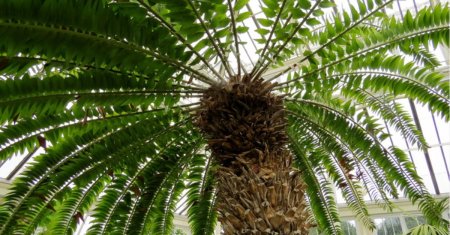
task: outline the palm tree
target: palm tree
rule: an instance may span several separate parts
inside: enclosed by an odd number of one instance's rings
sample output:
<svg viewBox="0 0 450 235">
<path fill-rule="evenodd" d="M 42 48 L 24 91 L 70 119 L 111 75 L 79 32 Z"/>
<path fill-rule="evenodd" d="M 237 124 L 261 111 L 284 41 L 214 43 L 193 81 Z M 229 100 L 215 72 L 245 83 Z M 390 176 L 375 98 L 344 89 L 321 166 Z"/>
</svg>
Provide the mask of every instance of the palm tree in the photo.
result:
<svg viewBox="0 0 450 235">
<path fill-rule="evenodd" d="M 339 234 L 341 230 L 332 187 L 339 188 L 360 222 L 373 229 L 363 196 L 365 191 L 381 206 L 389 210 L 393 206 L 391 200 L 402 192 L 421 209 L 427 220 L 439 225 L 445 224 L 438 212 L 442 203 L 436 203 L 402 150 L 382 144 L 387 135 L 378 123 L 382 120 L 397 129 L 409 142 L 422 149 L 428 148 L 425 139 L 396 99 L 403 98 L 428 106 L 431 112 L 449 120 L 449 85 L 435 68 L 439 63 L 429 49 L 449 42 L 449 6 L 437 4 L 412 13 L 406 12 L 403 21 L 387 15 L 384 11 L 394 0 L 356 0 L 356 4 L 342 10 L 330 0 L 262 0 L 259 15 L 252 11 L 258 1 L 240 0 L 185 0 L 171 1 L 149 0 L 94 1 L 84 0 L 1 0 L 0 5 L 0 123 L 0 160 L 14 158 L 18 154 L 44 149 L 14 181 L 0 208 L 0 234 L 31 234 L 37 231 L 54 234 L 73 234 L 80 221 L 90 214 L 93 219 L 88 234 L 170 234 L 177 202 L 186 194 L 190 225 L 194 234 L 211 234 L 218 219 L 226 234 L 306 234 L 310 227 L 316 226 L 326 234 Z M 259 48 L 252 53 L 250 43 Z M 247 52 L 253 60 L 245 60 Z"/>
</svg>

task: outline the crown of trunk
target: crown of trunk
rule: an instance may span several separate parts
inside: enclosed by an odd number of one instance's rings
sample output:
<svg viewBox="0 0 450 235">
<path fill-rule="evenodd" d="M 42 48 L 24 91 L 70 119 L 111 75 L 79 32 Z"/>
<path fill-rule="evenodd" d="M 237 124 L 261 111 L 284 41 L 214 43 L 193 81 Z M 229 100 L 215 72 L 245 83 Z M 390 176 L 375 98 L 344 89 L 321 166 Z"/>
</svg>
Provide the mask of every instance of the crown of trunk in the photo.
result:
<svg viewBox="0 0 450 235">
<path fill-rule="evenodd" d="M 283 111 L 282 97 L 271 93 L 274 83 L 265 82 L 261 79 L 252 79 L 245 75 L 243 78 L 237 77 L 232 78 L 229 83 L 217 86 L 213 86 L 206 92 L 201 100 L 202 108 L 197 115 L 198 119 L 197 124 L 204 133 L 208 141 L 209 146 L 219 162 L 221 166 L 227 167 L 235 164 L 237 170 L 242 163 L 246 164 L 253 162 L 260 161 L 264 161 L 262 153 L 267 149 L 272 150 L 280 149 L 286 144 L 287 138 L 284 129 L 286 124 Z"/>
</svg>

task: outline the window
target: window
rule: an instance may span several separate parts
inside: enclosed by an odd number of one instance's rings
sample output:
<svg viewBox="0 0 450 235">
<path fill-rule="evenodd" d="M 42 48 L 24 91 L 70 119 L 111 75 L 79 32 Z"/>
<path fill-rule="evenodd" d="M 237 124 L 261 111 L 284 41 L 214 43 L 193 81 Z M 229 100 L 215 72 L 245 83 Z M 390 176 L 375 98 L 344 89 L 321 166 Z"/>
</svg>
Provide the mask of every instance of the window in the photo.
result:
<svg viewBox="0 0 450 235">
<path fill-rule="evenodd" d="M 401 225 L 400 218 L 398 217 L 388 217 L 386 218 L 379 218 L 374 220 L 374 221 L 376 225 L 377 232 L 375 233 L 378 235 L 402 235 L 403 233 Z"/>
<path fill-rule="evenodd" d="M 422 224 L 426 223 L 426 222 L 423 216 L 407 216 L 409 217 L 405 217 L 405 223 L 407 228 L 410 229 L 419 225 Z"/>
</svg>

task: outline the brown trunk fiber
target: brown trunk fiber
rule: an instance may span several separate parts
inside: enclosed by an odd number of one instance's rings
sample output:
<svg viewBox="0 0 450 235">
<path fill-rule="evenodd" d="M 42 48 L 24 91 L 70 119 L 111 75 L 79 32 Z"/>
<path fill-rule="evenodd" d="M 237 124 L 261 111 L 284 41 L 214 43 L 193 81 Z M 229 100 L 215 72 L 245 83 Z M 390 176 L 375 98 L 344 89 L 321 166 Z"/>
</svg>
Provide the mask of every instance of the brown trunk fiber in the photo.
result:
<svg viewBox="0 0 450 235">
<path fill-rule="evenodd" d="M 309 223 L 308 222 L 308 214 L 305 203 L 304 192 L 305 185 L 300 179 L 298 174 L 292 171 L 290 161 L 291 159 L 289 151 L 273 152 L 265 151 L 262 155 L 260 164 L 249 164 L 241 169 L 241 175 L 236 175 L 233 170 L 222 168 L 218 171 L 218 201 L 219 219 L 226 234 L 308 234 Z"/>
<path fill-rule="evenodd" d="M 305 186 L 298 174 L 291 166 L 292 157 L 286 146 L 287 137 L 284 130 L 286 123 L 284 116 L 282 97 L 272 94 L 273 84 L 244 76 L 244 78 L 234 77 L 227 84 L 211 87 L 204 95 L 201 101 L 203 107 L 197 114 L 197 125 L 203 132 L 208 140 L 208 144 L 219 167 L 216 173 L 218 193 L 217 206 L 220 221 L 226 234 L 307 234 L 310 225 L 304 195 Z"/>
</svg>

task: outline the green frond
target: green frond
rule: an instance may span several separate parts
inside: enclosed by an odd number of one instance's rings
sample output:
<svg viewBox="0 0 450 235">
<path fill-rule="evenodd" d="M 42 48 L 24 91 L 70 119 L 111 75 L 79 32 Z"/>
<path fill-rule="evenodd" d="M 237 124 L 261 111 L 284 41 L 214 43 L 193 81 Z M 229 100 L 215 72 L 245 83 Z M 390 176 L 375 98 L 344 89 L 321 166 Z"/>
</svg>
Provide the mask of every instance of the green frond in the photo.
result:
<svg viewBox="0 0 450 235">
<path fill-rule="evenodd" d="M 309 120 L 302 119 L 291 123 L 291 125 L 298 132 L 308 132 L 312 142 L 318 147 L 312 147 L 311 158 L 318 159 L 331 179 L 342 191 L 344 197 L 349 205 L 355 212 L 357 217 L 368 227 L 374 227 L 373 223 L 369 217 L 363 197 L 362 192 L 366 190 L 376 202 L 383 206 L 389 207 L 389 201 L 388 196 L 384 193 L 392 191 L 389 187 L 389 183 L 384 182 L 381 180 L 374 180 L 371 172 L 366 169 L 365 162 L 362 162 L 363 156 L 357 153 L 347 145 L 344 149 L 341 145 L 334 140 L 339 138 L 317 126 L 313 124 L 310 130 L 304 127 L 309 125 L 304 122 Z M 363 174 L 367 174 L 366 178 L 370 178 L 370 181 L 362 180 L 366 187 L 364 190 L 359 184 L 359 180 L 363 179 Z M 300 128 L 299 123 L 302 123 L 302 128 Z M 378 202 L 382 198 L 383 203 Z M 355 172 L 356 168 L 359 172 Z"/>
<path fill-rule="evenodd" d="M 372 30 L 372 33 L 346 35 L 343 45 L 337 43 L 328 45 L 326 43 L 313 53 L 309 51 L 304 52 L 304 57 L 298 62 L 309 61 L 309 66 L 302 66 L 303 74 L 289 81 L 279 84 L 283 85 L 302 80 L 307 77 L 328 69 L 328 73 L 333 73 L 329 70 L 343 72 L 348 68 L 352 68 L 354 63 L 362 63 L 374 56 L 381 58 L 389 51 L 393 51 L 401 46 L 403 47 L 411 45 L 428 47 L 428 42 L 432 41 L 433 45 L 444 44 L 450 41 L 448 32 L 450 28 L 448 27 L 450 16 L 448 7 L 439 5 L 422 9 L 416 16 L 413 22 L 407 21 L 399 22 L 393 17 L 389 18 L 387 22 L 382 22 L 382 30 Z M 348 31 L 348 27 L 344 28 Z M 336 40 L 340 37 L 336 37 Z"/>
<path fill-rule="evenodd" d="M 99 199 L 99 203 L 94 210 L 94 225 L 89 229 L 88 234 L 102 234 L 111 232 L 115 230 L 113 221 L 117 222 L 122 213 L 117 212 L 122 206 L 129 207 L 129 203 L 127 203 L 127 195 L 131 194 L 131 188 L 136 181 L 141 177 L 145 177 L 143 174 L 149 169 L 161 168 L 163 164 L 168 164 L 168 169 L 175 169 L 177 173 L 183 172 L 178 162 L 184 162 L 187 158 L 183 158 L 181 149 L 188 148 L 194 148 L 198 146 L 198 138 L 187 139 L 175 138 L 164 147 L 161 147 L 158 152 L 154 149 L 154 154 L 150 156 L 138 165 L 135 172 L 129 172 L 130 175 L 126 174 L 118 175 L 111 185 L 106 188 L 105 195 Z M 155 206 L 164 208 L 165 204 L 160 204 Z M 187 141 L 187 144 L 183 144 L 179 141 Z M 173 201 L 169 201 L 166 203 L 176 203 Z M 173 186 L 174 182 L 172 181 L 170 185 Z M 164 201 L 169 198 L 164 197 Z M 157 197 L 160 195 L 154 195 Z M 167 190 L 167 188 L 162 189 Z"/>
<path fill-rule="evenodd" d="M 165 108 L 155 109 L 148 108 L 148 110 L 131 112 L 125 112 L 118 114 L 114 109 L 105 107 L 106 108 L 99 108 L 87 110 L 83 113 L 74 114 L 64 113 L 60 115 L 48 116 L 34 119 L 30 118 L 25 119 L 14 125 L 5 127 L 0 134 L 0 143 L 4 143 L 0 150 L 0 159 L 4 159 L 8 158 L 14 153 L 22 152 L 26 149 L 30 149 L 40 144 L 37 137 L 41 135 L 52 144 L 56 143 L 60 139 L 68 135 L 79 135 L 91 131 L 96 132 L 103 129 L 115 129 L 138 121 L 144 119 L 154 118 L 163 113 L 178 115 L 179 113 L 174 107 L 170 110 L 166 110 Z M 131 109 L 127 105 L 124 110 Z"/>
<path fill-rule="evenodd" d="M 379 162 L 380 166 L 386 164 L 392 164 L 390 172 L 386 172 L 387 176 L 393 179 L 398 184 L 400 188 L 406 192 L 406 196 L 414 203 L 418 202 L 418 206 L 426 219 L 438 224 L 445 223 L 440 214 L 441 206 L 424 187 L 422 180 L 418 175 L 408 157 L 403 151 L 395 147 L 389 148 L 391 158 L 389 161 Z M 375 151 L 379 151 L 374 149 L 373 149 Z"/>
<path fill-rule="evenodd" d="M 136 185 L 139 189 L 138 197 L 134 203 L 134 207 L 128 215 L 128 218 L 123 227 L 119 226 L 115 228 L 124 231 L 128 234 L 139 234 L 149 230 L 144 228 L 147 226 L 147 218 L 152 215 L 151 209 L 155 207 L 161 209 L 162 200 L 168 203 L 175 203 L 171 201 L 168 201 L 163 192 L 167 192 L 167 188 L 172 188 L 175 184 L 174 182 L 179 180 L 182 176 L 183 170 L 182 168 L 188 168 L 187 161 L 189 161 L 189 157 L 175 155 L 169 160 L 165 157 L 159 160 L 163 162 L 158 162 L 152 166 L 144 170 L 142 176 Z M 176 196 L 178 191 L 183 187 L 181 186 L 176 188 L 172 196 Z M 167 216 L 172 216 L 173 211 L 169 210 L 165 211 Z M 156 164 L 162 164 L 160 166 Z M 182 154 L 181 152 L 177 154 Z"/>
<path fill-rule="evenodd" d="M 338 135 L 333 133 L 333 128 L 328 128 L 319 124 L 297 112 L 292 118 L 291 126 L 297 128 L 299 132 L 308 132 L 313 139 L 309 140 L 321 147 L 314 147 L 320 151 L 329 153 L 319 156 L 330 158 L 329 162 L 333 162 L 332 155 L 340 156 L 338 161 L 334 161 L 345 165 L 347 177 L 343 177 L 335 174 L 336 179 L 336 184 L 345 186 L 348 184 L 353 184 L 354 179 L 359 179 L 363 182 L 367 192 L 375 202 L 379 203 L 383 207 L 388 209 L 391 207 L 389 197 L 398 197 L 395 185 L 384 177 L 381 169 L 374 163 L 372 157 L 366 155 L 369 154 L 349 144 L 357 139 L 351 141 L 347 139 L 353 136 L 345 137 L 340 137 L 345 133 L 353 133 L 359 130 L 348 127 L 339 126 L 341 130 Z M 364 134 L 358 133 L 357 138 L 364 138 Z"/>
<path fill-rule="evenodd" d="M 404 80 L 405 82 L 409 82 L 421 87 L 429 92 L 438 96 L 449 96 L 449 91 L 445 88 L 448 88 L 443 80 L 444 75 L 438 72 L 432 71 L 428 68 L 420 67 L 413 62 L 408 62 L 403 56 L 395 55 L 388 55 L 384 56 L 380 55 L 376 55 L 372 57 L 368 57 L 366 61 L 355 62 L 351 68 L 355 72 L 359 72 L 362 74 L 366 73 L 376 75 L 387 76 Z M 342 72 L 336 71 L 336 74 L 342 74 L 347 72 Z M 379 89 L 382 87 L 378 85 Z"/>
<path fill-rule="evenodd" d="M 415 47 L 411 45 L 411 46 L 407 47 L 407 45 L 402 45 L 399 47 L 401 51 L 407 55 L 412 56 L 414 61 L 415 61 L 419 64 L 425 67 L 432 69 L 439 67 L 441 64 L 434 54 L 433 54 L 423 47 Z"/>
<path fill-rule="evenodd" d="M 217 220 L 217 213 L 215 210 L 215 205 L 216 193 L 214 187 L 214 175 L 212 159 L 212 156 L 198 154 L 192 160 L 192 165 L 188 177 L 187 205 L 189 206 L 187 213 L 193 234 L 206 235 L 213 234 Z"/>
<path fill-rule="evenodd" d="M 368 195 L 376 204 L 389 211 L 394 207 L 390 198 L 398 198 L 400 191 L 419 208 L 429 224 L 412 229 L 410 234 L 441 234 L 450 223 L 442 218 L 443 210 L 448 207 L 448 200 L 436 201 L 428 191 L 405 152 L 394 146 L 386 147 L 382 143 L 388 136 L 383 123 L 399 132 L 408 143 L 427 150 L 427 141 L 415 125 L 412 118 L 396 100 L 405 98 L 423 105 L 446 121 L 450 120 L 450 85 L 445 75 L 434 69 L 441 64 L 431 50 L 441 45 L 450 46 L 450 9 L 448 4 L 436 3 L 414 12 L 405 11 L 401 19 L 383 12 L 395 0 L 357 0 L 341 11 L 332 0 L 263 0 L 259 2 L 260 12 L 255 12 L 249 0 L 174 1 L 160 0 L 117 1 L 113 0 L 0 0 L 0 161 L 12 159 L 28 151 L 33 158 L 14 181 L 0 205 L 0 234 L 74 234 L 82 220 L 92 213 L 94 218 L 87 234 L 171 234 L 177 203 L 183 202 L 193 234 L 213 235 L 217 222 L 216 157 L 206 145 L 203 134 L 196 129 L 203 93 L 245 75 L 252 79 L 281 80 L 271 94 L 282 97 L 288 141 L 285 145 L 292 151 L 294 163 L 292 174 L 299 174 L 306 185 L 306 202 L 320 233 L 341 234 L 342 230 L 333 190 L 340 191 L 357 219 L 370 229 L 374 228 L 364 197 Z M 32 156 L 41 147 L 46 152 Z M 227 126 L 226 117 L 219 125 Z M 244 51 L 252 61 L 245 61 Z M 253 45 L 246 45 L 249 36 Z M 248 32 L 255 25 L 255 32 Z"/>
<path fill-rule="evenodd" d="M 21 205 L 29 202 L 29 196 L 41 198 L 41 194 L 35 195 L 34 191 L 38 191 L 45 192 L 46 197 L 53 197 L 60 191 L 73 182 L 82 187 L 94 180 L 106 169 L 121 169 L 120 166 L 124 166 L 131 167 L 130 163 L 124 159 L 125 154 L 130 154 L 130 150 L 137 147 L 134 138 L 139 138 L 143 140 L 137 144 L 144 144 L 148 137 L 157 138 L 160 144 L 165 143 L 167 137 L 162 139 L 164 133 L 171 134 L 168 136 L 174 136 L 169 131 L 173 128 L 167 128 L 169 125 L 168 121 L 173 120 L 169 115 L 165 124 L 162 120 L 143 121 L 111 133 L 106 132 L 106 134 L 98 136 L 94 134 L 86 135 L 82 138 L 74 138 L 70 139 L 64 144 L 57 145 L 58 148 L 50 148 L 48 153 L 37 157 L 35 166 L 30 167 L 23 177 L 17 179 L 12 191 L 6 198 L 13 204 L 7 205 L 12 210 L 11 219 L 15 213 L 25 213 L 21 210 L 31 209 Z M 28 206 L 32 208 L 39 208 L 38 205 L 42 208 L 52 201 L 46 199 Z M 138 162 L 142 155 L 139 154 L 128 157 Z M 52 183 L 47 185 L 50 175 Z M 145 131 L 140 131 L 143 127 L 147 127 Z M 109 156 L 114 161 L 108 160 Z M 29 183 L 34 181 L 34 185 Z M 150 146 L 147 142 L 146 146 Z"/>
<path fill-rule="evenodd" d="M 164 78 L 153 80 L 96 70 L 79 72 L 74 71 L 65 75 L 61 74 L 55 74 L 47 76 L 32 76 L 25 75 L 18 79 L 8 79 L 0 81 L 0 107 L 2 110 L 2 114 L 0 118 L 0 123 L 8 122 L 16 122 L 22 118 L 46 116 L 64 112 L 83 113 L 86 108 L 115 106 L 116 111 L 120 110 L 119 106 L 141 107 L 144 109 L 153 104 L 157 105 L 162 104 L 169 107 L 175 104 L 180 98 L 180 96 L 185 94 L 189 95 L 192 91 L 187 90 L 177 87 L 175 80 L 180 80 L 181 78 L 165 80 Z"/>
<path fill-rule="evenodd" d="M 41 61 L 29 60 L 27 58 L 17 57 L 10 57 L 0 56 L 0 71 L 1 77 L 9 77 L 20 76 L 24 74 L 29 72 L 30 69 L 37 65 Z M 36 70 L 33 72 L 37 72 Z"/>
<path fill-rule="evenodd" d="M 150 233 L 159 234 L 166 234 L 171 235 L 173 228 L 173 222 L 176 203 L 180 197 L 182 192 L 185 187 L 183 180 L 184 178 L 181 176 L 172 183 L 172 187 L 170 187 L 161 192 L 159 196 L 156 200 L 154 205 L 163 205 L 159 208 L 154 208 L 151 212 L 151 222 L 147 224 L 151 224 Z"/>
<path fill-rule="evenodd" d="M 368 57 L 363 60 L 356 61 L 352 66 L 341 71 L 336 71 L 331 69 L 326 72 L 323 72 L 317 77 L 306 76 L 301 83 L 297 82 L 296 87 L 301 90 L 303 96 L 308 96 L 316 93 L 323 96 L 323 89 L 330 91 L 334 89 L 339 89 L 344 96 L 362 92 L 370 94 L 371 92 L 375 96 L 385 95 L 389 96 L 410 98 L 428 107 L 431 111 L 449 119 L 450 114 L 447 108 L 450 103 L 449 97 L 449 84 L 445 80 L 445 75 L 438 72 L 431 71 L 427 68 L 423 68 L 417 67 L 414 63 L 405 61 L 404 57 L 398 56 L 387 56 L 377 55 L 373 57 Z M 365 101 L 360 103 L 365 106 Z"/>
<path fill-rule="evenodd" d="M 421 224 L 423 225 L 419 225 L 411 229 L 406 235 L 444 235 L 448 234 L 448 228 L 441 228 L 433 226 L 426 224 Z"/>
<path fill-rule="evenodd" d="M 143 20 L 118 13 L 100 1 L 93 4 L 88 1 L 61 1 L 57 2 L 41 0 L 31 4 L 21 1 L 3 1 L 1 5 L 0 32 L 4 37 L 0 46 L 0 52 L 9 56 L 15 56 L 21 53 L 30 56 L 38 56 L 48 59 L 62 59 L 67 62 L 72 62 L 82 65 L 89 65 L 110 68 L 119 68 L 123 70 L 143 73 L 142 69 L 152 68 L 153 73 L 157 71 L 159 67 L 172 67 L 174 73 L 178 70 L 191 73 L 199 80 L 210 82 L 209 78 L 184 64 L 189 61 L 192 53 L 185 53 L 185 47 L 177 44 L 177 39 L 171 35 L 166 28 L 161 26 L 156 19 L 147 18 Z M 54 44 L 62 45 L 55 49 Z M 24 40 L 15 40 L 22 37 Z"/>
<path fill-rule="evenodd" d="M 388 149 L 383 146 L 377 138 L 370 133 L 364 131 L 357 126 L 353 126 L 344 119 L 326 110 L 314 110 L 314 118 L 309 117 L 307 110 L 312 107 L 305 106 L 305 104 L 294 106 L 294 103 L 287 106 L 289 111 L 290 110 L 301 115 L 303 110 L 303 120 L 315 120 L 318 126 L 322 126 L 351 146 L 356 147 L 364 151 L 362 155 L 366 158 L 370 157 L 382 170 L 388 181 L 392 182 L 403 190 L 406 194 L 414 203 L 418 201 L 418 206 L 427 218 L 433 221 L 440 221 L 435 202 L 431 195 L 426 190 L 422 182 L 421 178 L 417 175 L 412 164 L 404 152 L 394 147 Z M 338 179 L 343 179 L 335 173 L 329 171 L 333 168 L 326 168 L 328 173 L 335 176 Z M 321 142 L 319 146 L 326 146 L 327 142 Z M 328 156 L 322 160 L 329 160 Z M 349 185 L 347 180 L 345 187 Z M 350 202 L 349 206 L 355 205 Z M 354 208 L 365 208 L 363 206 Z M 335 181 L 339 184 L 339 181 Z"/>
<path fill-rule="evenodd" d="M 416 144 L 420 148 L 426 148 L 428 145 L 421 132 L 417 130 L 417 128 L 412 121 L 412 117 L 407 113 L 401 105 L 395 102 L 395 98 L 391 96 L 377 96 L 363 89 L 342 89 L 342 94 L 351 99 L 353 99 L 363 106 L 374 113 L 379 115 L 385 122 L 393 127 L 402 134 L 402 136 L 412 144 Z M 365 110 L 361 110 L 357 116 L 361 119 L 365 116 L 366 120 L 369 116 Z M 371 123 L 375 123 L 372 120 Z"/>
<path fill-rule="evenodd" d="M 231 77 L 231 71 L 225 56 L 229 52 L 228 45 L 228 41 L 223 43 L 223 39 L 227 38 L 230 34 L 228 27 L 230 23 L 229 17 L 226 15 L 227 9 L 227 5 L 221 1 L 185 1 L 176 3 L 138 0 L 139 4 L 147 10 L 149 16 L 161 22 L 170 32 L 173 35 L 191 50 L 197 57 L 188 64 L 195 65 L 201 61 L 217 76 L 221 79 L 224 79 L 211 66 L 208 61 L 213 61 L 218 57 Z"/>
<path fill-rule="evenodd" d="M 180 157 L 179 164 L 175 169 L 177 170 L 166 180 L 165 184 L 170 186 L 162 188 L 154 202 L 153 206 L 149 207 L 149 211 L 147 213 L 147 225 L 152 225 L 147 228 L 145 226 L 143 231 L 148 231 L 155 234 L 171 234 L 173 229 L 173 221 L 176 204 L 183 191 L 186 187 L 185 182 L 187 174 L 186 170 L 190 168 L 191 160 L 198 154 L 196 153 L 204 144 L 198 141 L 194 146 L 189 146 Z"/>
<path fill-rule="evenodd" d="M 16 213 L 20 213 L 20 210 L 26 201 L 28 197 L 32 196 L 34 191 L 38 189 L 41 184 L 46 181 L 46 180 L 54 170 L 69 159 L 69 158 L 74 150 L 75 152 L 80 145 L 81 149 L 84 143 L 90 143 L 95 144 L 97 136 L 91 133 L 87 133 L 79 138 L 70 138 L 56 146 L 51 148 L 45 156 L 43 155 L 38 156 L 35 162 L 19 177 L 14 182 L 11 191 L 6 197 L 6 202 L 2 205 L 5 212 L 5 216 L 0 217 L 2 232 L 6 230 L 13 230 L 13 228 L 17 222 L 14 218 Z"/>
<path fill-rule="evenodd" d="M 64 199 L 62 201 L 61 209 L 57 211 L 55 217 L 57 221 L 51 221 L 54 225 L 47 230 L 54 234 L 74 234 L 76 229 L 76 225 L 83 219 L 85 214 L 90 212 L 89 210 L 99 195 L 105 185 L 105 181 L 104 177 L 100 177 L 85 187 L 72 189 L 69 195 Z"/>
<path fill-rule="evenodd" d="M 305 153 L 303 146 L 307 146 L 312 144 L 300 134 L 291 129 L 288 132 L 291 142 L 290 146 L 293 151 L 295 158 L 294 158 L 303 180 L 304 180 L 307 185 L 306 192 L 308 195 L 310 207 L 314 213 L 314 217 L 320 229 L 324 231 L 327 234 L 341 234 L 342 232 L 339 224 L 340 219 L 335 202 L 334 193 L 328 180 L 323 175 L 319 175 L 316 173 L 324 171 L 321 167 L 317 158 L 312 158 Z"/>
<path fill-rule="evenodd" d="M 199 52 L 206 46 L 205 39 L 199 42 L 200 39 L 205 36 L 205 34 L 211 37 L 203 22 L 203 20 L 200 15 L 196 11 L 196 7 L 190 2 L 188 2 L 205 31 L 203 33 L 198 23 L 192 21 L 193 17 L 191 12 L 186 13 L 186 8 L 183 8 L 183 5 L 176 4 L 177 10 L 169 9 L 170 13 L 182 14 L 185 16 L 190 16 L 179 22 L 179 16 L 173 17 L 168 14 L 164 14 L 168 4 L 157 4 L 156 6 L 152 6 L 153 3 L 138 0 L 138 4 L 131 3 L 132 6 L 130 12 L 130 3 L 118 3 L 120 9 L 124 9 L 127 13 L 131 12 L 134 16 L 136 9 L 136 5 L 138 5 L 139 12 L 142 13 L 142 8 L 144 8 L 148 16 L 161 22 L 164 27 L 194 54 L 197 57 L 189 62 L 190 67 L 191 66 L 197 65 L 200 61 L 217 77 L 221 80 L 225 80 L 210 63 L 213 58 L 208 58 Z M 213 3 L 205 7 L 209 2 L 205 2 L 202 9 L 203 11 L 208 8 L 212 10 L 216 3 L 210 2 Z M 226 62 L 222 56 L 221 58 L 223 63 Z M 125 4 L 124 8 L 120 7 Z M 168 19 L 167 15 L 169 15 Z"/>
<path fill-rule="evenodd" d="M 130 212 L 128 220 L 125 225 L 124 230 L 127 234 L 141 234 L 149 230 L 144 227 L 148 226 L 147 219 L 150 215 L 150 210 L 155 207 L 163 205 L 157 205 L 157 203 L 163 203 L 161 194 L 166 188 L 171 186 L 175 177 L 181 171 L 177 168 L 181 162 L 175 162 L 171 161 L 167 164 L 163 164 L 160 166 L 154 166 L 153 168 L 149 168 L 145 174 L 143 174 L 144 180 L 140 183 L 141 193 L 142 194 L 136 202 L 136 208 Z M 160 172 L 154 172 L 157 168 Z M 158 197 L 160 201 L 156 201 Z"/>
</svg>

